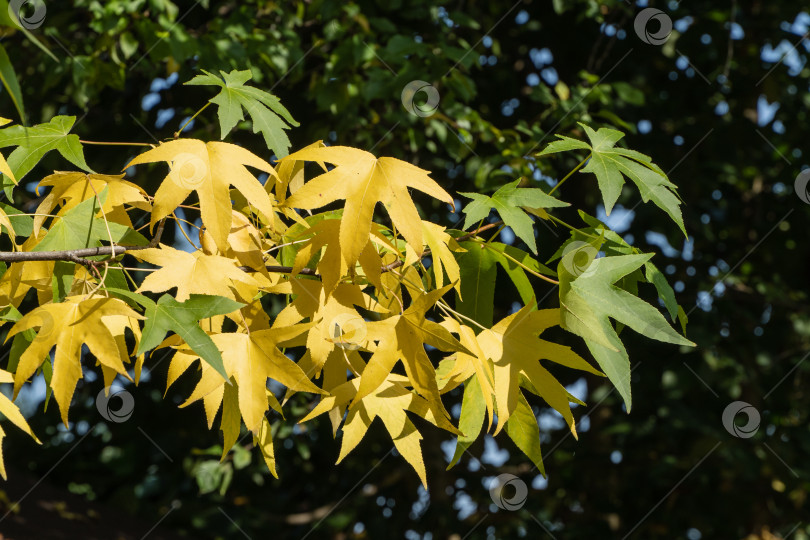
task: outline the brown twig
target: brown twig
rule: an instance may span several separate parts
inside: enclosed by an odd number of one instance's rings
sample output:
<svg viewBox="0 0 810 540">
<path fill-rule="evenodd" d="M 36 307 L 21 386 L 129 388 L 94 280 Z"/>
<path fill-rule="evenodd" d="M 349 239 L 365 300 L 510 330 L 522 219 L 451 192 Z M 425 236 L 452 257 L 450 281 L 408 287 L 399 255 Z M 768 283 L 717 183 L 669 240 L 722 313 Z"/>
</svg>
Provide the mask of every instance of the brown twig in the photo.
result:
<svg viewBox="0 0 810 540">
<path fill-rule="evenodd" d="M 164 221 L 162 220 L 159 224 L 155 235 L 147 246 L 128 246 L 116 245 L 60 251 L 24 252 L 0 252 L 0 262 L 60 261 L 68 261 L 90 267 L 94 267 L 103 261 L 88 260 L 87 257 L 102 256 L 107 256 L 111 259 L 127 252 L 157 247 L 163 231 Z M 503 225 L 502 220 L 482 226 L 455 239 L 460 242 L 469 239 L 484 231 Z M 267 265 L 266 271 L 276 273 L 293 273 L 293 266 Z M 402 259 L 381 267 L 381 272 L 389 272 L 403 265 Z M 310 268 L 303 268 L 297 273 L 304 275 L 320 278 L 321 276 L 314 270 Z M 243 271 L 252 272 L 257 270 L 249 267 L 238 267 Z M 431 250 L 424 250 L 422 257 L 431 256 Z"/>
<path fill-rule="evenodd" d="M 155 235 L 147 246 L 129 246 L 115 245 L 59 251 L 21 252 L 0 252 L 0 262 L 60 261 L 68 261 L 90 267 L 106 261 L 90 260 L 86 257 L 107 256 L 111 259 L 130 251 L 157 247 L 164 228 L 164 221 L 160 221 Z"/>
</svg>

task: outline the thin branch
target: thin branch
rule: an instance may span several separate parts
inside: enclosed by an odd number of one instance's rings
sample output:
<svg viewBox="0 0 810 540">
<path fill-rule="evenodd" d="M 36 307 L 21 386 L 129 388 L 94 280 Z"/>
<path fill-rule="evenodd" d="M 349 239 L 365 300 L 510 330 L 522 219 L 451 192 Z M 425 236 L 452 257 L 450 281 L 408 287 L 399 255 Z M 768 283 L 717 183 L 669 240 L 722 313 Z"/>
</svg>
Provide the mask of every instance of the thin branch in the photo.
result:
<svg viewBox="0 0 810 540">
<path fill-rule="evenodd" d="M 91 145 L 119 146 L 139 146 L 154 147 L 154 144 L 135 142 L 103 142 L 93 141 L 82 140 L 78 141 L 82 144 Z"/>
<path fill-rule="evenodd" d="M 104 256 L 114 258 L 127 252 L 157 247 L 163 231 L 165 220 L 160 221 L 155 236 L 147 246 L 125 246 L 119 245 L 61 251 L 23 252 L 0 252 L 0 262 L 60 261 L 69 261 L 88 266 L 95 266 L 106 261 L 95 261 L 86 259 L 87 257 Z M 457 238 L 456 241 L 463 241 L 473 237 L 479 233 L 503 225 L 502 220 L 480 227 Z M 265 267 L 268 272 L 289 274 L 293 274 L 293 266 L 268 265 Z M 393 271 L 403 265 L 403 261 L 399 260 L 381 267 L 381 273 Z M 315 269 L 303 268 L 297 274 L 321 278 Z M 240 269 L 246 272 L 255 272 L 255 268 L 241 266 Z M 426 257 L 431 255 L 431 250 L 425 250 L 422 256 Z"/>
<path fill-rule="evenodd" d="M 58 261 L 68 261 L 77 263 L 86 266 L 99 264 L 105 261 L 98 261 L 88 260 L 87 257 L 104 256 L 114 258 L 127 252 L 157 247 L 164 228 L 164 221 L 160 221 L 155 235 L 147 246 L 131 246 L 115 245 L 60 251 L 18 252 L 0 252 L 0 262 Z"/>
</svg>

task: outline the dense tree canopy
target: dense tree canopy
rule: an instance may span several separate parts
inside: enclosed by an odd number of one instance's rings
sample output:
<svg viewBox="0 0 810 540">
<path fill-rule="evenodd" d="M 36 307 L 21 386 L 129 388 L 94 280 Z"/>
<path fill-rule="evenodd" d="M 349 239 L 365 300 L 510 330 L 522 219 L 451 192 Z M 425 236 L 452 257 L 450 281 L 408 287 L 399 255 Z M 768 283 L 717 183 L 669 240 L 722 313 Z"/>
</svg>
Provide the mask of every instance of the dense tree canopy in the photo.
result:
<svg viewBox="0 0 810 540">
<path fill-rule="evenodd" d="M 79 525 L 104 538 L 105 512 L 120 512 L 131 537 L 263 537 L 270 531 L 282 537 L 378 538 L 396 531 L 406 538 L 577 537 L 658 538 L 806 538 L 810 398 L 803 390 L 810 329 L 807 305 L 808 218 L 806 125 L 810 103 L 810 15 L 794 2 L 517 1 L 509 2 L 206 1 L 77 1 L 70 3 L 2 1 L 3 49 L 19 83 L 26 126 L 48 123 L 72 134 L 17 179 L 12 206 L 34 215 L 47 199 L 35 184 L 54 172 L 85 167 L 107 173 L 127 170 L 127 180 L 154 196 L 165 177 L 143 157 L 149 146 L 176 139 L 226 140 L 271 161 L 323 139 L 330 147 L 349 146 L 417 166 L 454 198 L 455 214 L 440 200 L 416 194 L 423 219 L 458 230 L 510 220 L 491 203 L 519 207 L 509 190 L 514 181 L 572 204 L 551 213 L 578 228 L 609 226 L 617 240 L 648 254 L 672 286 L 694 348 L 650 341 L 657 333 L 617 329 L 632 363 L 632 410 L 627 414 L 620 389 L 596 374 L 554 371 L 571 395 L 587 403 L 571 409 L 579 441 L 561 416 L 534 403 L 547 479 L 509 437 L 483 436 L 456 457 L 456 436 L 411 415 L 421 434 L 428 487 L 393 447 L 384 425 L 375 423 L 349 457 L 334 465 L 340 450 L 329 421 L 298 424 L 316 405 L 312 394 L 294 394 L 272 420 L 279 479 L 272 477 L 248 436 L 222 461 L 217 431 L 207 431 L 199 405 L 179 408 L 198 383 L 186 374 L 165 391 L 172 363 L 155 350 L 145 361 L 139 385 L 124 386 L 135 406 L 130 418 L 111 418 L 128 402 L 98 403 L 105 381 L 88 375 L 78 383 L 66 428 L 55 395 L 43 415 L 43 376 L 21 390 L 17 402 L 42 446 L 14 427 L 7 429 L 4 451 L 8 473 L 0 531 L 10 537 L 42 537 L 59 527 L 69 538 Z M 683 200 L 681 221 L 631 180 L 611 192 L 592 135 L 626 132 L 619 144 L 653 157 Z M 514 220 L 498 241 L 531 253 L 556 270 L 558 249 L 567 240 L 583 242 L 563 225 L 538 217 L 531 236 Z M 198 238 L 191 232 L 204 221 L 212 254 L 229 230 L 210 226 L 201 195 L 202 216 L 181 207 L 161 231 L 160 242 L 185 253 Z M 464 313 L 501 322 L 527 302 L 509 279 L 496 281 L 492 302 Z M 278 116 L 227 108 L 242 83 L 279 97 Z M 0 115 L 16 122 L 0 132 L 0 147 L 12 167 L 26 169 L 26 159 L 8 155 L 21 120 L 7 86 L 3 86 Z M 540 311 L 558 307 L 565 290 L 533 277 L 533 291 Z M 570 346 L 582 357 L 596 357 L 583 340 L 551 328 L 547 339 Z M 444 394 L 442 403 L 457 426 L 465 397 L 461 387 Z M 81 161 L 69 145 L 80 141 L 144 143 L 144 147 L 85 144 Z M 555 154 L 560 135 L 593 145 Z M 645 285 L 638 293 L 657 306 L 656 289 Z M 341 165 L 309 147 L 311 160 Z M 129 299 L 138 313 L 160 308 Z M 71 503 L 51 511 L 61 492 Z M 4 341 L 13 326 L 11 318 L 0 330 Z M 13 356 L 13 335 L 2 351 Z M 274 315 L 284 306 L 264 306 Z"/>
</svg>

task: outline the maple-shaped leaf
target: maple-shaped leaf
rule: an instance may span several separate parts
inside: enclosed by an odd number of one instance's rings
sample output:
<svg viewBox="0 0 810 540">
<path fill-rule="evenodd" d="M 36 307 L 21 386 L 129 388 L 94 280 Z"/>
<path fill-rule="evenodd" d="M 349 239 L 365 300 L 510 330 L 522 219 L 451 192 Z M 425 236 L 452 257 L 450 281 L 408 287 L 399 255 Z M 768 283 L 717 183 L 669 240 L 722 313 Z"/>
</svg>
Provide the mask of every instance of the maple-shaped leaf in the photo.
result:
<svg viewBox="0 0 810 540">
<path fill-rule="evenodd" d="M 237 384 L 239 408 L 242 418 L 249 430 L 258 433 L 263 418 L 269 407 L 266 382 L 270 378 L 293 390 L 321 394 L 325 393 L 310 381 L 309 377 L 298 366 L 278 349 L 278 345 L 299 336 L 311 328 L 311 324 L 306 324 L 271 328 L 266 330 L 253 331 L 248 334 L 238 333 L 212 333 L 211 338 L 222 352 L 223 363 L 228 377 L 233 377 Z M 227 383 L 207 365 L 202 365 L 202 377 L 184 406 L 203 398 Z"/>
<path fill-rule="evenodd" d="M 444 274 L 446 274 L 449 282 L 453 284 L 460 297 L 461 294 L 460 271 L 459 265 L 452 252 L 461 252 L 465 251 L 453 237 L 446 232 L 446 228 L 428 221 L 422 221 L 422 228 L 423 236 L 429 249 L 436 288 L 441 288 L 444 284 Z M 420 259 L 408 245 L 404 265 L 407 266 L 416 262 Z"/>
<path fill-rule="evenodd" d="M 192 294 L 207 294 L 215 296 L 223 296 L 231 299 L 247 301 L 251 300 L 257 291 L 258 283 L 251 275 L 239 269 L 233 259 L 216 255 L 208 255 L 199 251 L 189 253 L 161 244 L 159 249 L 155 248 L 144 249 L 132 252 L 134 256 L 141 260 L 160 267 L 145 278 L 137 291 L 162 292 L 177 287 L 176 299 L 180 302 L 187 300 Z"/>
<path fill-rule="evenodd" d="M 234 186 L 266 222 L 270 222 L 273 212 L 272 201 L 260 182 L 244 166 L 249 166 L 275 176 L 275 171 L 271 165 L 247 150 L 232 144 L 220 142 L 205 142 L 192 139 L 180 139 L 165 143 L 134 158 L 125 168 L 140 164 L 164 161 L 170 163 L 170 171 L 155 193 L 151 218 L 151 226 L 170 214 L 195 190 L 200 202 L 200 212 L 203 223 L 219 249 L 224 252 L 228 248 L 227 239 L 232 223 L 232 207 L 229 186 Z"/>
<path fill-rule="evenodd" d="M 289 129 L 288 123 L 293 126 L 299 126 L 277 97 L 267 92 L 244 84 L 252 78 L 250 70 L 225 72 L 220 70 L 221 78 L 202 69 L 204 75 L 197 75 L 185 85 L 208 85 L 217 86 L 222 89 L 220 93 L 209 101 L 217 105 L 222 139 L 244 118 L 242 108 L 246 110 L 252 119 L 254 133 L 261 132 L 268 147 L 279 157 L 287 156 L 290 142 L 284 130 Z"/>
<path fill-rule="evenodd" d="M 5 272 L 0 277 L 0 305 L 6 304 L 18 307 L 32 287 L 41 290 L 51 288 L 55 261 L 23 261 L 10 264 Z M 45 235 L 45 231 L 40 231 L 39 236 L 33 235 L 25 239 L 19 250 L 24 252 L 32 250 Z"/>
<path fill-rule="evenodd" d="M 540 339 L 539 335 L 547 329 L 560 323 L 560 309 L 539 310 L 531 303 L 515 313 L 498 322 L 492 329 L 484 331 L 477 337 L 483 351 L 494 363 L 494 384 L 498 421 L 495 432 L 499 432 L 518 406 L 522 377 L 530 385 L 531 391 L 541 396 L 548 404 L 562 415 L 572 432 L 576 436 L 573 417 L 570 411 L 568 395 L 563 386 L 541 365 L 540 360 L 548 360 L 567 367 L 602 375 L 568 347 Z"/>
<path fill-rule="evenodd" d="M 299 273 L 322 248 L 326 247 L 317 264 L 317 268 L 322 277 L 322 281 L 328 295 L 337 285 L 341 277 L 348 274 L 349 268 L 345 260 L 341 255 L 340 230 L 342 226 L 342 219 L 323 219 L 294 239 L 308 239 L 299 249 L 296 254 L 293 269 L 293 274 Z M 379 255 L 369 240 L 360 253 L 358 260 L 367 278 L 376 286 L 380 286 L 380 270 L 382 263 Z"/>
<path fill-rule="evenodd" d="M 453 285 L 448 285 L 442 288 L 424 293 L 411 291 L 413 300 L 410 306 L 403 312 L 380 321 L 367 322 L 367 338 L 378 343 L 375 351 L 361 375 L 355 403 L 372 393 L 383 383 L 397 363 L 401 361 L 404 365 L 407 376 L 414 389 L 429 402 L 436 416 L 448 415 L 441 401 L 434 368 L 424 348 L 425 343 L 445 352 L 461 351 L 472 354 L 443 326 L 426 318 L 426 313 Z"/>
<path fill-rule="evenodd" d="M 453 198 L 429 176 L 429 172 L 404 161 L 389 157 L 377 158 L 371 153 L 348 147 L 305 148 L 283 159 L 333 163 L 334 169 L 311 180 L 292 194 L 284 203 L 287 207 L 311 210 L 322 207 L 337 200 L 345 199 L 344 212 L 340 227 L 340 244 L 343 257 L 349 267 L 353 267 L 369 240 L 375 206 L 379 202 L 383 204 L 398 231 L 420 256 L 423 252 L 422 221 L 407 188 L 415 188 L 453 206 Z"/>
<path fill-rule="evenodd" d="M 40 188 L 52 187 L 51 191 L 43 198 L 36 210 L 34 218 L 34 230 L 37 232 L 54 208 L 61 205 L 59 216 L 73 208 L 83 201 L 100 195 L 106 189 L 107 196 L 101 208 L 104 212 L 104 216 L 108 221 L 130 227 L 132 223 L 124 205 L 146 211 L 150 211 L 151 207 L 146 198 L 146 192 L 138 186 L 123 179 L 125 174 L 115 175 L 87 174 L 79 172 L 55 172 L 38 183 L 35 194 L 40 195 Z"/>
<path fill-rule="evenodd" d="M 60 409 L 63 422 L 68 426 L 67 413 L 77 381 L 82 378 L 81 357 L 82 345 L 86 346 L 100 363 L 129 379 L 125 366 L 129 356 L 121 352 L 116 342 L 115 337 L 103 319 L 108 316 L 119 315 L 135 319 L 144 319 L 120 299 L 97 296 L 69 296 L 61 303 L 42 305 L 27 314 L 11 328 L 6 339 L 31 328 L 39 327 L 35 338 L 20 357 L 14 380 L 14 396 L 18 393 L 23 383 L 31 377 L 49 355 L 52 348 L 56 347 L 53 363 L 53 375 L 50 385 Z"/>
<path fill-rule="evenodd" d="M 258 228 L 253 224 L 249 218 L 240 212 L 234 210 L 232 216 L 232 227 L 228 237 L 228 247 L 225 252 L 220 252 L 207 233 L 204 227 L 200 229 L 199 234 L 201 247 L 206 254 L 218 254 L 228 258 L 234 258 L 244 266 L 251 268 L 263 274 L 275 283 L 279 279 L 278 275 L 269 275 L 266 269 L 267 264 L 279 264 L 273 257 L 264 253 L 268 246 Z"/>
<path fill-rule="evenodd" d="M 8 164 L 13 171 L 18 182 L 51 150 L 57 150 L 63 157 L 82 170 L 93 172 L 85 161 L 82 145 L 78 136 L 69 132 L 75 122 L 75 116 L 55 116 L 47 123 L 26 128 L 20 125 L 11 126 L 0 130 L 0 148 L 12 146 L 18 146 L 8 157 Z"/>
<path fill-rule="evenodd" d="M 42 444 L 35 435 L 17 406 L 4 394 L 0 393 L 0 414 L 26 433 L 39 444 Z M 5 436 L 5 432 L 0 426 L 0 475 L 5 481 L 7 477 L 2 451 L 2 441 Z M 0 369 L 0 383 L 9 383 L 13 382 L 13 375 L 7 371 Z"/>
<path fill-rule="evenodd" d="M 604 223 L 580 210 L 578 215 L 590 226 L 572 231 L 571 238 L 562 244 L 558 250 L 549 260 L 555 260 L 562 257 L 568 257 L 568 268 L 572 270 L 577 274 L 584 270 L 590 262 L 600 252 L 604 252 L 607 256 L 618 255 L 641 254 L 641 250 L 630 245 L 618 234 L 607 227 Z M 649 283 L 653 284 L 661 300 L 664 304 L 673 322 L 677 316 L 685 326 L 685 313 L 677 301 L 674 292 L 663 273 L 649 260 L 644 265 L 643 277 Z M 602 238 L 603 242 L 589 242 L 596 238 Z M 633 293 L 637 292 L 627 288 L 626 279 L 623 287 Z M 642 273 L 639 271 L 633 274 L 641 277 Z"/>
<path fill-rule="evenodd" d="M 55 218 L 53 223 L 47 233 L 31 251 L 50 251 L 69 250 L 100 246 L 105 242 L 123 243 L 129 245 L 147 245 L 147 241 L 143 236 L 129 227 L 118 223 L 108 222 L 95 216 L 99 213 L 99 199 L 103 208 L 108 194 L 106 187 L 98 194 L 98 199 L 94 196 L 76 205 L 62 215 Z"/>
<path fill-rule="evenodd" d="M 595 174 L 603 197 L 606 212 L 608 216 L 621 193 L 625 176 L 634 182 L 638 188 L 644 202 L 652 201 L 669 215 L 686 235 L 680 207 L 681 202 L 677 194 L 677 187 L 669 181 L 666 173 L 653 163 L 650 157 L 639 152 L 615 146 L 624 137 L 624 133 L 613 129 L 601 128 L 596 131 L 586 125 L 580 123 L 590 140 L 590 144 L 564 136 L 558 136 L 561 140 L 552 142 L 538 156 L 579 149 L 591 151 L 590 159 L 582 171 Z"/>
<path fill-rule="evenodd" d="M 339 284 L 328 297 L 325 286 L 318 281 L 306 280 L 293 280 L 291 293 L 295 296 L 292 302 L 278 314 L 275 324 L 284 326 L 297 323 L 308 317 L 314 325 L 307 335 L 306 346 L 311 359 L 312 373 L 307 372 L 311 376 L 317 376 L 332 352 L 362 348 L 368 351 L 367 325 L 354 306 L 360 306 L 368 310 L 378 309 L 371 298 L 357 285 L 347 283 Z"/>
<path fill-rule="evenodd" d="M 443 415 L 436 415 L 428 401 L 406 388 L 407 379 L 397 375 L 389 375 L 375 390 L 358 401 L 356 397 L 359 383 L 358 379 L 353 379 L 334 389 L 331 395 L 324 398 L 300 423 L 306 422 L 319 415 L 346 404 L 354 399 L 358 404 L 350 408 L 343 425 L 343 436 L 340 454 L 337 463 L 341 462 L 360 442 L 374 420 L 379 416 L 389 433 L 397 450 L 416 471 L 424 486 L 427 486 L 426 471 L 420 444 L 422 437 L 406 413 L 411 412 L 433 424 L 453 433 L 459 432 Z"/>
<path fill-rule="evenodd" d="M 640 268 L 653 257 L 652 253 L 606 257 L 593 259 L 585 269 L 578 269 L 577 274 L 572 274 L 564 259 L 557 265 L 560 282 L 561 327 L 584 338 L 587 346 L 602 369 L 623 397 L 628 413 L 631 408 L 630 365 L 627 353 L 618 335 L 608 319 L 612 318 L 651 339 L 680 345 L 695 346 L 692 342 L 683 337 L 670 327 L 663 315 L 655 308 L 636 296 L 614 285 L 617 281 Z"/>
<path fill-rule="evenodd" d="M 195 390 L 195 395 L 181 405 L 181 408 L 202 398 L 209 429 L 213 427 L 213 423 L 219 409 L 222 409 L 220 428 L 223 433 L 222 461 L 237 441 L 241 430 L 242 418 L 239 399 L 240 394 L 239 385 L 234 377 L 229 380 L 229 384 L 224 384 L 204 368 L 203 377 Z M 271 429 L 266 414 L 262 414 L 260 426 L 258 432 L 253 432 L 253 444 L 259 447 L 268 468 L 273 476 L 279 478 L 276 469 Z M 166 390 L 197 361 L 198 357 L 179 349 L 170 362 Z M 264 387 L 266 399 L 265 411 L 271 407 L 283 417 L 281 406 L 270 390 Z M 199 387 L 205 387 L 208 393 L 201 397 Z"/>
<path fill-rule="evenodd" d="M 226 380 L 228 376 L 219 350 L 206 332 L 198 324 L 200 320 L 233 312 L 245 305 L 231 299 L 220 296 L 191 294 L 185 302 L 179 302 L 166 293 L 155 302 L 143 295 L 120 289 L 107 289 L 111 292 L 132 300 L 144 307 L 145 322 L 137 353 L 141 355 L 159 345 L 169 331 L 174 332 L 198 355 Z"/>
<path fill-rule="evenodd" d="M 536 255 L 537 249 L 534 234 L 534 222 L 523 209 L 529 209 L 565 207 L 570 205 L 555 198 L 537 188 L 518 188 L 521 180 L 519 179 L 500 188 L 491 196 L 474 193 L 459 192 L 464 196 L 474 200 L 463 209 L 465 216 L 464 230 L 488 217 L 491 210 L 497 211 L 504 223 L 512 229 L 516 235 L 524 241 Z"/>
</svg>

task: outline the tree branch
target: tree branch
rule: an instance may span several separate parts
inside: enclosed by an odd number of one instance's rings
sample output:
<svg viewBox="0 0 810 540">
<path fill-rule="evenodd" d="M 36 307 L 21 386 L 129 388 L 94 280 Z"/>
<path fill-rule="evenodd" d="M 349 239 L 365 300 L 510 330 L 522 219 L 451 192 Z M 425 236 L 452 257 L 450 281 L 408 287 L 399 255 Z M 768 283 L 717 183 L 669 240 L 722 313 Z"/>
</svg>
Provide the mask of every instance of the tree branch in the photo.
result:
<svg viewBox="0 0 810 540">
<path fill-rule="evenodd" d="M 155 235 L 147 246 L 129 246 L 115 245 L 59 251 L 0 252 L 0 262 L 60 261 L 71 261 L 89 267 L 105 261 L 96 261 L 87 259 L 87 257 L 106 256 L 113 258 L 123 254 L 128 251 L 140 250 L 157 247 L 164 229 L 164 220 L 160 221 Z"/>
<path fill-rule="evenodd" d="M 87 266 L 93 266 L 105 261 L 96 261 L 87 259 L 87 257 L 104 256 L 114 258 L 127 252 L 157 247 L 163 231 L 164 221 L 162 220 L 159 224 L 155 235 L 147 246 L 128 246 L 116 245 L 60 251 L 24 252 L 0 252 L 0 262 L 60 261 L 68 261 Z M 483 226 L 456 238 L 456 241 L 464 241 L 484 231 L 503 225 L 502 220 Z M 268 265 L 266 271 L 276 273 L 292 273 L 294 268 L 290 266 Z M 402 259 L 381 267 L 381 272 L 388 272 L 404 265 Z M 303 268 L 297 273 L 319 278 L 321 277 L 316 271 L 310 268 Z M 241 266 L 240 269 L 246 272 L 256 272 L 253 268 Z M 430 256 L 431 250 L 424 250 L 422 257 Z"/>
</svg>

